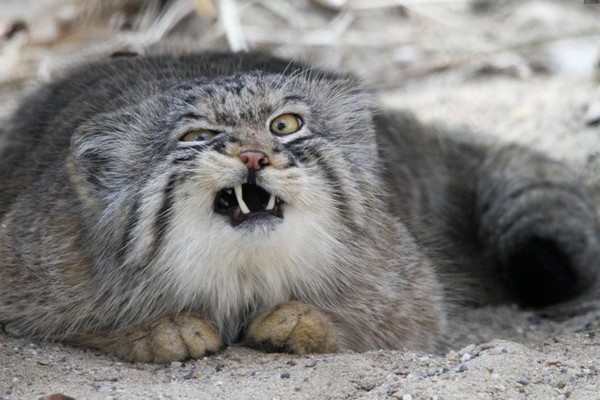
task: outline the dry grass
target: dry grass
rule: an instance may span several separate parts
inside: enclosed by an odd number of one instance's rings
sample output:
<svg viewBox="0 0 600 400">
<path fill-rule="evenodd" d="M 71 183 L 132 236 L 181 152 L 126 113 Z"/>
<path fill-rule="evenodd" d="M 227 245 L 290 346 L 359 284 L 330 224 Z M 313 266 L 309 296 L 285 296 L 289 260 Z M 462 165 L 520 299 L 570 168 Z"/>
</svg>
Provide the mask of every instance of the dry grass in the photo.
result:
<svg viewBox="0 0 600 400">
<path fill-rule="evenodd" d="M 554 2 L 548 2 L 548 12 L 541 8 L 527 12 L 515 1 L 435 0 L 303 0 L 288 2 L 270 0 L 112 0 L 99 2 L 90 0 L 7 0 L 7 5 L 0 22 L 0 83 L 11 84 L 35 77 L 45 81 L 50 79 L 66 67 L 106 56 L 117 51 L 142 51 L 168 39 L 182 40 L 198 49 L 265 50 L 284 56 L 306 59 L 331 67 L 352 70 L 368 80 L 377 89 L 448 69 L 460 67 L 506 52 L 529 52 L 553 42 L 576 38 L 597 38 L 600 34 L 599 13 L 580 13 L 570 10 L 561 23 L 554 23 L 557 16 L 552 14 Z M 478 12 L 484 2 L 492 8 L 486 12 Z"/>
</svg>

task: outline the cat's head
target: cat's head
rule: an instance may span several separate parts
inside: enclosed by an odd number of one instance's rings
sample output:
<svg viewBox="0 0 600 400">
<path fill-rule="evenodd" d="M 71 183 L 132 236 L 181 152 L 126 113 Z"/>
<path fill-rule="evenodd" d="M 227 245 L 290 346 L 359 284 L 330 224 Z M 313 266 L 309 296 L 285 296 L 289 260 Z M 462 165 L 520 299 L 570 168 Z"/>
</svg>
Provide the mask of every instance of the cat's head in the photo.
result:
<svg viewBox="0 0 600 400">
<path fill-rule="evenodd" d="M 86 208 L 93 216 L 88 222 L 100 241 L 110 240 L 123 262 L 193 264 L 197 263 L 230 264 L 282 262 L 327 262 L 328 257 L 343 257 L 340 246 L 367 232 L 373 223 L 369 213 L 380 191 L 377 173 L 377 156 L 369 98 L 358 89 L 353 79 L 327 75 L 307 69 L 287 71 L 283 74 L 257 71 L 231 74 L 214 78 L 178 79 L 176 72 L 164 88 L 157 84 L 154 92 L 136 98 L 135 86 L 128 95 L 137 101 L 130 105 L 99 114 L 82 124 L 73 137 L 71 147 L 71 176 Z M 140 76 L 140 85 L 153 85 Z"/>
</svg>

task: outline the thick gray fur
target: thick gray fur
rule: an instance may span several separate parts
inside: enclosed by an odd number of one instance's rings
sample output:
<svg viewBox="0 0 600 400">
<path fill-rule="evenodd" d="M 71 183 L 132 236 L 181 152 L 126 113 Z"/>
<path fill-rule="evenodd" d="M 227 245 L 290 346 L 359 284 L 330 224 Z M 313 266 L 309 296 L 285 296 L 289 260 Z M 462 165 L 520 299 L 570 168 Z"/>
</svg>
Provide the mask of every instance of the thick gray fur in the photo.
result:
<svg viewBox="0 0 600 400">
<path fill-rule="evenodd" d="M 449 310 L 461 303 L 515 301 L 526 306 L 542 306 L 570 299 L 591 287 L 599 272 L 598 227 L 595 208 L 576 176 L 565 166 L 523 148 L 484 146 L 460 139 L 451 132 L 423 126 L 409 115 L 379 111 L 354 79 L 257 54 L 198 54 L 115 59 L 82 68 L 26 98 L 5 130 L 6 142 L 0 160 L 0 321 L 11 334 L 64 341 L 81 335 L 114 332 L 168 315 L 192 312 L 213 324 L 226 343 L 234 342 L 257 314 L 285 302 L 298 301 L 322 310 L 332 321 L 338 340 L 336 349 L 435 348 L 440 342 Z M 236 155 L 248 149 L 264 151 L 272 162 L 257 173 L 256 183 L 284 201 L 282 221 L 232 227 L 223 216 L 211 212 L 217 191 L 246 181 L 248 170 Z M 301 114 L 306 125 L 298 136 L 278 138 L 268 130 L 267 121 L 278 113 Z M 177 141 L 186 131 L 201 127 L 222 133 L 194 147 Z"/>
</svg>

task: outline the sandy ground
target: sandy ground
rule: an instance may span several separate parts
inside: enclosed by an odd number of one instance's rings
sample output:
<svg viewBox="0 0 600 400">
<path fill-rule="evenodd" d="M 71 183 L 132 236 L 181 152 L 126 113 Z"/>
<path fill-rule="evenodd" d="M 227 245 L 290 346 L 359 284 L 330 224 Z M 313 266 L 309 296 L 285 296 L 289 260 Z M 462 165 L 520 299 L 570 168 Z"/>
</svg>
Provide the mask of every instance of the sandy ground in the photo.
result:
<svg viewBox="0 0 600 400">
<path fill-rule="evenodd" d="M 460 1 L 437 4 L 426 2 L 402 9 L 394 8 L 354 11 L 354 18 L 345 32 L 315 45 L 310 36 L 295 35 L 295 40 L 287 42 L 283 31 L 266 38 L 259 34 L 285 19 L 293 33 L 320 30 L 325 37 L 341 27 L 340 12 L 317 10 L 297 21 L 279 8 L 251 5 L 243 9 L 242 27 L 250 46 L 358 73 L 384 106 L 412 109 L 422 120 L 463 128 L 488 139 L 523 143 L 565 161 L 580 172 L 592 191 L 599 196 L 600 145 L 598 125 L 593 124 L 596 115 L 600 120 L 598 73 L 600 7 L 576 2 L 530 1 L 526 2 Z M 575 304 L 579 313 L 568 318 L 552 319 L 545 312 L 520 310 L 510 305 L 460 310 L 450 321 L 448 352 L 439 355 L 399 351 L 301 356 L 261 353 L 235 346 L 213 357 L 164 366 L 128 364 L 95 352 L 70 348 L 59 344 L 34 343 L 0 334 L 0 399 L 34 399 L 57 392 L 79 399 L 213 398 L 274 399 L 329 399 L 348 398 L 451 399 L 479 398 L 486 399 L 600 399 L 600 308 L 596 299 L 587 306 Z M 67 45 L 28 43 L 16 47 L 13 39 L 0 43 L 0 118 L 5 118 L 21 93 L 35 81 L 55 74 L 56 70 L 39 68 L 61 59 L 71 61 L 91 39 L 85 38 Z M 228 46 L 222 35 L 204 35 L 201 44 L 209 49 Z M 187 31 L 213 32 L 203 24 L 186 22 Z M 56 9 L 61 1 L 47 0 Z M 21 15 L 15 5 L 10 16 Z"/>
<path fill-rule="evenodd" d="M 60 392 L 79 399 L 182 399 L 347 399 L 351 398 L 448 399 L 480 398 L 487 399 L 533 398 L 538 399 L 597 399 L 600 388 L 598 376 L 600 353 L 600 337 L 587 333 L 551 339 L 536 347 L 526 346 L 510 341 L 497 340 L 451 352 L 445 357 L 436 357 L 428 354 L 391 351 L 370 352 L 362 354 L 318 355 L 306 357 L 260 353 L 242 348 L 232 348 L 217 356 L 168 366 L 140 365 L 127 365 L 97 354 L 81 352 L 58 345 L 36 345 L 14 340 L 7 341 L 0 352 L 3 363 L 3 390 L 10 390 L 9 398 L 36 398 L 47 393 Z"/>
</svg>

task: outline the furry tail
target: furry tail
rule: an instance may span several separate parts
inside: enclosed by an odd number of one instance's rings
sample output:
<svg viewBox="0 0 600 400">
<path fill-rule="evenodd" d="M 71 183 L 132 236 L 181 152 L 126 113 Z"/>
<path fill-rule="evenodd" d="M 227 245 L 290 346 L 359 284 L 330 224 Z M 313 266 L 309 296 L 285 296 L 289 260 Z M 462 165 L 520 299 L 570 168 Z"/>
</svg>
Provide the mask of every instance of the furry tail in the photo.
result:
<svg viewBox="0 0 600 400">
<path fill-rule="evenodd" d="M 600 271 L 600 229 L 594 205 L 576 175 L 564 165 L 517 146 L 507 146 L 488 158 L 482 167 L 477 188 L 477 207 L 480 218 L 479 237 L 495 262 L 500 276 L 516 301 L 524 307 L 542 307 L 567 300 L 579 294 L 594 284 Z"/>
</svg>

